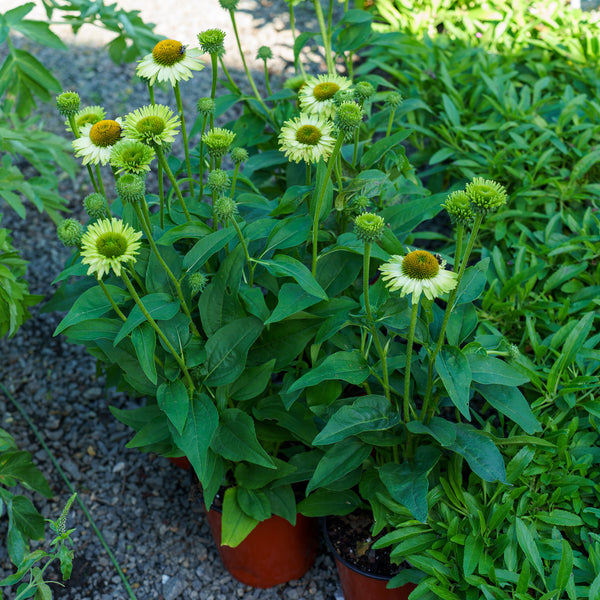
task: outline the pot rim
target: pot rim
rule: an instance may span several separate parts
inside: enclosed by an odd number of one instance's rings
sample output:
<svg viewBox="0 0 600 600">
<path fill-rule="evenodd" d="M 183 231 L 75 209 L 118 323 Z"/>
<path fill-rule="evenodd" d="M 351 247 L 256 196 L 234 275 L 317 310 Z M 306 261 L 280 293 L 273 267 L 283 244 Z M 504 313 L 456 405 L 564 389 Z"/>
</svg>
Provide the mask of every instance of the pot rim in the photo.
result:
<svg viewBox="0 0 600 600">
<path fill-rule="evenodd" d="M 370 578 L 383 581 L 390 581 L 393 576 L 386 576 L 369 573 L 360 569 L 360 568 L 344 559 L 337 551 L 330 540 L 327 528 L 327 517 L 323 517 L 322 521 L 323 525 L 323 535 L 327 546 L 330 552 L 334 555 L 335 559 L 342 563 L 344 566 L 357 573 Z"/>
</svg>

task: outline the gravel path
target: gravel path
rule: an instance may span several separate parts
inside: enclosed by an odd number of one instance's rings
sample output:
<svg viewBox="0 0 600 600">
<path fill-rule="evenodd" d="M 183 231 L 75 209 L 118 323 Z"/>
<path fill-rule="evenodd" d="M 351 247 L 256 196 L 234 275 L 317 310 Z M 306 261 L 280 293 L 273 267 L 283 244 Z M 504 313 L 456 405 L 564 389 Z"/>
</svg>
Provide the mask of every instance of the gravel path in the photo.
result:
<svg viewBox="0 0 600 600">
<path fill-rule="evenodd" d="M 39 308 L 13 339 L 0 339 L 0 381 L 24 407 L 84 501 L 132 585 L 139 600 L 164 600 L 297 599 L 334 600 L 338 583 L 332 559 L 322 550 L 312 570 L 302 579 L 267 590 L 256 590 L 234 581 L 222 567 L 200 507 L 190 493 L 189 475 L 163 458 L 124 448 L 133 433 L 113 418 L 107 407 L 132 408 L 136 405 L 121 393 L 105 392 L 103 379 L 96 377 L 95 361 L 79 346 L 69 345 L 62 336 L 52 337 L 61 315 L 40 313 Z M 147 102 L 146 89 L 133 78 L 135 65 L 114 65 L 99 45 L 108 41 L 103 31 L 83 30 L 75 39 L 59 27 L 57 31 L 70 45 L 69 54 L 26 46 L 60 78 L 65 89 L 78 90 L 84 104 L 103 103 L 109 115 L 121 115 Z M 227 13 L 220 8 L 216 0 L 130 0 L 118 2 L 121 7 L 141 9 L 144 20 L 157 23 L 156 32 L 194 45 L 197 32 L 217 26 L 227 32 L 227 62 L 234 77 L 240 66 Z M 81 511 L 75 506 L 68 527 L 75 527 L 75 561 L 72 579 L 62 588 L 55 587 L 55 597 L 67 600 L 110 600 L 127 598 L 122 582 Z M 70 254 L 55 238 L 55 227 L 48 217 L 30 208 L 25 222 L 6 210 L 1 224 L 13 230 L 13 240 L 30 264 L 28 274 L 31 292 L 51 297 L 53 280 Z M 240 33 L 251 67 L 257 69 L 256 78 L 261 81 L 262 63 L 253 60 L 260 45 L 269 45 L 280 59 L 272 62 L 274 76 L 289 72 L 293 53 L 284 0 L 256 2 L 241 0 L 238 14 Z M 18 411 L 0 390 L 0 426 L 13 433 L 21 448 L 29 450 L 48 478 L 55 496 L 50 502 L 35 496 L 36 505 L 46 517 L 56 518 L 70 493 Z M 60 189 L 77 218 L 81 210 L 78 203 L 89 191 L 83 171 L 75 183 L 64 179 Z M 193 110 L 197 98 L 209 94 L 210 78 L 201 73 L 181 87 L 189 110 Z M 51 106 L 39 109 L 46 129 L 64 133 L 62 122 Z M 5 550 L 6 522 L 0 523 L 0 579 L 13 571 Z M 312 12 L 300 6 L 297 18 L 303 29 L 311 28 Z M 2 0 L 2 11 L 22 3 L 17 0 Z M 28 17 L 45 19 L 39 7 Z M 157 101 L 173 104 L 172 97 L 158 97 Z M 14 590 L 7 589 L 4 597 L 13 598 Z"/>
</svg>

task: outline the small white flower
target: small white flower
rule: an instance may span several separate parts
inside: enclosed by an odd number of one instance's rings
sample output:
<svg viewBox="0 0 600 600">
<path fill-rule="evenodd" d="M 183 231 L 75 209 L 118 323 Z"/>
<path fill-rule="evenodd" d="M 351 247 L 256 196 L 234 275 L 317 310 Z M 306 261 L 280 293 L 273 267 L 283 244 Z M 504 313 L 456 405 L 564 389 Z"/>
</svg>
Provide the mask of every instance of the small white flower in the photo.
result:
<svg viewBox="0 0 600 600">
<path fill-rule="evenodd" d="M 412 303 L 416 305 L 422 292 L 428 299 L 432 300 L 454 289 L 457 284 L 457 273 L 445 270 L 445 261 L 440 261 L 432 254 L 423 250 L 415 250 L 404 256 L 395 255 L 379 269 L 383 275 L 383 279 L 390 291 L 400 291 L 401 297 L 412 293 Z"/>
<path fill-rule="evenodd" d="M 105 119 L 92 124 L 84 125 L 80 132 L 80 137 L 72 141 L 73 148 L 75 149 L 75 155 L 82 158 L 83 165 L 92 164 L 96 165 L 99 164 L 104 165 L 110 161 L 113 146 L 122 138 L 122 131 L 121 118 L 115 120 Z"/>
<path fill-rule="evenodd" d="M 309 77 L 300 90 L 298 96 L 301 109 L 310 114 L 316 114 L 326 118 L 332 119 L 335 115 L 336 109 L 333 98 L 337 91 L 349 89 L 352 86 L 351 81 L 344 77 L 336 75 L 320 75 L 315 77 Z"/>
<path fill-rule="evenodd" d="M 299 117 L 289 120 L 282 126 L 279 136 L 280 149 L 292 161 L 297 162 L 316 163 L 322 157 L 326 162 L 332 152 L 336 142 L 332 135 L 333 129 L 333 124 L 325 119 L 316 115 L 310 115 L 303 113 Z"/>
</svg>

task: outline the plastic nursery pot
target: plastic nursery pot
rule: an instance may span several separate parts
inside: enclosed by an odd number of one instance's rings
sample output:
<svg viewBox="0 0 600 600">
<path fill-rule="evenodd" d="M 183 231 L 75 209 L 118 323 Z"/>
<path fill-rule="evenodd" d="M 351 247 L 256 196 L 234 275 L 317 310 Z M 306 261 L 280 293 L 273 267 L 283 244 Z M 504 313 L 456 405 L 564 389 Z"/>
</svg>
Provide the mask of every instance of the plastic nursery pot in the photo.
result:
<svg viewBox="0 0 600 600">
<path fill-rule="evenodd" d="M 298 514 L 295 527 L 286 520 L 276 515 L 259 523 L 243 542 L 234 548 L 220 544 L 221 536 L 221 522 L 222 514 L 220 510 L 212 508 L 205 513 L 221 559 L 225 567 L 234 578 L 243 583 L 258 588 L 267 588 L 302 577 L 313 566 L 318 550 L 318 533 L 317 520 Z"/>
<path fill-rule="evenodd" d="M 410 594 L 417 586 L 412 583 L 408 583 L 398 588 L 390 589 L 386 587 L 391 578 L 367 573 L 345 560 L 335 549 L 329 537 L 327 529 L 327 520 L 324 518 L 323 527 L 324 537 L 328 548 L 334 557 L 343 595 L 345 600 L 408 600 Z"/>
<path fill-rule="evenodd" d="M 189 471 L 191 465 L 187 456 L 183 456 L 179 457 L 167 457 L 170 462 L 175 465 L 185 470 Z"/>
</svg>

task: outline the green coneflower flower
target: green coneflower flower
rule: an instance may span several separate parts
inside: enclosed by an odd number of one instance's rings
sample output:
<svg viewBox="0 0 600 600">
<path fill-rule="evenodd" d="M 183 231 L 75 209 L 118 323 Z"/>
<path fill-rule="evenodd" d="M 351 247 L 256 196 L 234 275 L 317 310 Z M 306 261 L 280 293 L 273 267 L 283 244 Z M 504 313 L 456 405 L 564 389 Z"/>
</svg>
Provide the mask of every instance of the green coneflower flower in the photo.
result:
<svg viewBox="0 0 600 600">
<path fill-rule="evenodd" d="M 67 118 L 76 114 L 80 109 L 80 97 L 76 92 L 68 91 L 62 93 L 56 97 L 56 105 L 59 112 L 62 116 Z"/>
<path fill-rule="evenodd" d="M 123 139 L 116 143 L 113 149 L 110 159 L 110 163 L 118 175 L 124 172 L 136 174 L 143 174 L 150 171 L 150 165 L 156 156 L 154 150 L 149 146 L 140 141 L 131 139 Z"/>
<path fill-rule="evenodd" d="M 235 147 L 230 152 L 230 156 L 232 160 L 235 164 L 239 164 L 246 161 L 249 155 L 246 149 L 241 147 Z"/>
<path fill-rule="evenodd" d="M 103 219 L 89 226 L 82 238 L 81 243 L 82 264 L 90 265 L 86 274 L 95 274 L 99 280 L 106 274 L 110 274 L 111 268 L 117 276 L 121 276 L 121 269 L 123 264 L 136 261 L 136 254 L 142 243 L 138 241 L 142 236 L 142 232 L 136 232 L 132 227 L 115 218 L 110 219 Z"/>
<path fill-rule="evenodd" d="M 215 158 L 219 158 L 225 155 L 236 137 L 235 133 L 225 128 L 214 128 L 202 134 L 202 142 L 206 145 L 208 153 Z"/>
<path fill-rule="evenodd" d="M 387 262 L 382 265 L 379 269 L 388 288 L 392 291 L 400 291 L 401 297 L 412 293 L 412 305 L 417 303 L 422 292 L 430 301 L 456 288 L 458 278 L 456 273 L 445 270 L 445 261 L 440 262 L 433 254 L 422 250 L 415 250 L 404 256 L 395 255 Z"/>
<path fill-rule="evenodd" d="M 209 54 L 217 54 L 224 50 L 224 41 L 226 36 L 225 32 L 219 29 L 209 29 L 198 34 L 198 41 L 203 52 Z"/>
<path fill-rule="evenodd" d="M 316 77 L 309 77 L 306 81 L 305 85 L 300 89 L 298 97 L 301 109 L 309 114 L 315 114 L 327 118 L 333 118 L 336 112 L 336 108 L 333 102 L 334 95 L 340 90 L 349 89 L 351 86 L 351 81 L 344 77 L 336 75 L 320 75 Z"/>
<path fill-rule="evenodd" d="M 256 58 L 260 60 L 266 60 L 264 61 L 271 59 L 273 56 L 271 48 L 267 46 L 261 46 L 258 50 Z"/>
<path fill-rule="evenodd" d="M 120 177 L 116 182 L 116 190 L 123 202 L 123 204 L 141 202 L 145 199 L 145 177 L 131 173 L 126 173 Z"/>
<path fill-rule="evenodd" d="M 364 212 L 371 206 L 371 201 L 367 196 L 361 195 L 353 198 L 346 206 L 344 210 L 348 213 L 352 215 L 358 215 Z"/>
<path fill-rule="evenodd" d="M 172 87 L 181 80 L 186 81 L 192 77 L 192 70 L 199 71 L 205 67 L 199 59 L 200 53 L 199 49 L 188 49 L 179 41 L 168 39 L 157 42 L 152 52 L 139 61 L 135 74 L 148 80 L 152 86 L 156 81 L 160 82 L 169 81 Z"/>
<path fill-rule="evenodd" d="M 471 200 L 467 193 L 463 190 L 459 190 L 451 193 L 446 199 L 445 203 L 442 205 L 446 210 L 451 219 L 454 223 L 466 225 L 473 221 L 474 215 L 471 205 Z"/>
<path fill-rule="evenodd" d="M 93 125 L 100 121 L 105 119 L 106 114 L 104 109 L 101 106 L 95 105 L 93 106 L 89 106 L 76 112 L 74 116 L 75 123 L 79 131 L 86 125 Z M 65 121 L 66 130 L 73 132 L 69 121 Z"/>
<path fill-rule="evenodd" d="M 316 163 L 322 158 L 327 161 L 331 154 L 335 145 L 335 140 L 332 135 L 333 127 L 331 122 L 317 115 L 302 113 L 299 117 L 286 121 L 282 127 L 278 139 L 280 148 L 291 161 L 297 162 Z"/>
<path fill-rule="evenodd" d="M 375 89 L 373 85 L 368 82 L 358 82 L 354 88 L 354 94 L 357 101 L 361 104 L 370 98 L 375 94 Z"/>
<path fill-rule="evenodd" d="M 385 105 L 390 107 L 395 108 L 400 105 L 403 101 L 403 97 L 399 92 L 391 91 L 386 94 L 385 99 Z"/>
<path fill-rule="evenodd" d="M 373 243 L 382 237 L 385 224 L 383 217 L 369 212 L 364 212 L 355 218 L 354 225 L 354 231 L 356 235 L 362 242 Z"/>
<path fill-rule="evenodd" d="M 195 295 L 204 291 L 209 280 L 207 275 L 201 272 L 196 272 L 189 275 L 189 282 L 192 295 Z"/>
<path fill-rule="evenodd" d="M 347 137 L 350 134 L 360 125 L 364 114 L 362 108 L 354 102 L 343 102 L 337 109 L 334 120 L 335 127 Z"/>
<path fill-rule="evenodd" d="M 476 177 L 466 186 L 465 191 L 471 202 L 471 206 L 474 212 L 482 214 L 486 214 L 496 210 L 507 202 L 507 194 L 505 188 L 500 184 L 492 180 L 487 180 L 480 177 Z"/>
<path fill-rule="evenodd" d="M 62 221 L 57 228 L 57 238 L 67 247 L 80 247 L 84 229 L 82 224 L 74 219 L 69 218 Z"/>
<path fill-rule="evenodd" d="M 227 172 L 221 169 L 214 169 L 208 174 L 207 181 L 207 185 L 211 192 L 218 194 L 222 194 L 227 190 L 231 183 Z"/>
<path fill-rule="evenodd" d="M 215 201 L 214 206 L 214 212 L 220 222 L 225 223 L 229 220 L 233 218 L 238 212 L 237 205 L 234 200 L 227 196 L 221 196 Z"/>
<path fill-rule="evenodd" d="M 82 128 L 80 132 L 80 137 L 72 141 L 73 148 L 75 149 L 75 155 L 82 158 L 83 165 L 92 164 L 99 164 L 104 165 L 109 161 L 114 145 L 121 139 L 122 135 L 121 118 L 114 120 L 107 119 L 99 121 L 92 125 L 87 125 Z"/>
<path fill-rule="evenodd" d="M 95 219 L 103 218 L 107 216 L 108 204 L 106 197 L 100 193 L 92 193 L 85 197 L 83 202 L 84 208 L 89 217 Z"/>
<path fill-rule="evenodd" d="M 197 108 L 198 112 L 204 116 L 209 116 L 215 112 L 215 101 L 210 97 L 203 97 L 198 100 L 197 104 Z"/>
<path fill-rule="evenodd" d="M 174 114 L 172 110 L 164 105 L 157 104 L 142 107 L 126 115 L 124 125 L 124 130 L 125 136 L 131 139 L 138 140 L 149 145 L 156 144 L 162 146 L 172 143 L 178 133 L 179 119 Z"/>
</svg>

